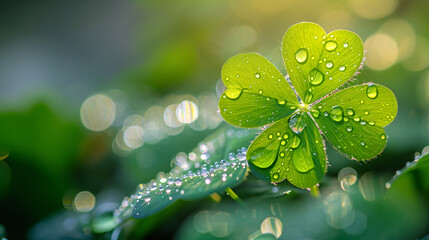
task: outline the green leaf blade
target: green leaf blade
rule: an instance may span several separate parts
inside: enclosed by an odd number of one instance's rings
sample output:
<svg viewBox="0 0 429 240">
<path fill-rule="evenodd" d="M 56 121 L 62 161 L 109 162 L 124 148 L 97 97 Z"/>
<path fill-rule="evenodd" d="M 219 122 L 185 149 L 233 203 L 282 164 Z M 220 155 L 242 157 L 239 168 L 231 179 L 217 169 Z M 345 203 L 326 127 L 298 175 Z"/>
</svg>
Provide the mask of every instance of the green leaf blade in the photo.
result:
<svg viewBox="0 0 429 240">
<path fill-rule="evenodd" d="M 375 157 L 382 152 L 386 144 L 387 140 L 383 127 L 389 124 L 395 117 L 397 113 L 397 103 L 394 94 L 387 88 L 383 86 L 374 84 L 362 84 L 345 89 L 330 96 L 324 99 L 312 107 L 312 111 L 320 111 L 319 117 L 314 118 L 322 132 L 336 149 L 348 155 L 353 159 L 360 160 L 369 160 Z"/>
<path fill-rule="evenodd" d="M 255 175 L 263 180 L 277 183 L 282 181 L 287 178 L 289 182 L 298 187 L 303 188 L 308 188 L 313 186 L 320 182 L 324 175 L 326 170 L 326 154 L 324 150 L 324 144 L 318 129 L 310 117 L 307 113 L 303 113 L 301 119 L 303 128 L 296 132 L 289 127 L 289 118 L 285 118 L 274 124 L 267 129 L 259 136 L 255 140 L 249 148 L 247 157 L 251 170 Z M 264 155 L 257 156 L 257 149 L 262 148 L 264 146 L 278 146 L 277 155 Z M 269 138 L 270 134 L 276 137 L 273 139 Z M 264 161 L 271 162 L 271 165 L 265 164 Z M 277 144 L 272 142 L 279 142 Z"/>
<path fill-rule="evenodd" d="M 247 127 L 259 127 L 276 121 L 292 113 L 299 103 L 291 87 L 280 71 L 265 58 L 255 53 L 248 53 L 246 54 L 239 54 L 229 59 L 224 65 L 222 69 L 222 79 L 227 89 L 220 99 L 219 105 L 221 113 L 226 121 L 236 126 Z"/>
<path fill-rule="evenodd" d="M 339 30 L 326 34 L 322 27 L 314 23 L 299 23 L 289 28 L 283 38 L 282 51 L 285 66 L 293 84 L 300 98 L 306 103 L 310 103 L 323 97 L 339 87 L 349 80 L 357 71 L 362 63 L 363 55 L 363 44 L 359 36 L 352 32 L 345 30 Z"/>
</svg>

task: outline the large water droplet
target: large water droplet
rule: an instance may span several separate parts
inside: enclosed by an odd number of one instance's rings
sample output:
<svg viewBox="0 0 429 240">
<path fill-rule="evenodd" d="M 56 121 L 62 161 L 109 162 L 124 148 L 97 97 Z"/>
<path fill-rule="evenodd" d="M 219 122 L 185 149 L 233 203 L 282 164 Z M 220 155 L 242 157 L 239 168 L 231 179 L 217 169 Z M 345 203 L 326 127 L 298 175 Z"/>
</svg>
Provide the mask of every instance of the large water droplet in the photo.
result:
<svg viewBox="0 0 429 240">
<path fill-rule="evenodd" d="M 383 141 L 384 140 L 386 139 L 386 135 L 385 134 L 381 134 L 380 137 Z"/>
<path fill-rule="evenodd" d="M 307 172 L 314 168 L 314 165 L 312 157 L 304 157 L 300 154 L 294 153 L 292 155 L 292 160 L 296 170 L 297 170 L 300 172 Z"/>
<path fill-rule="evenodd" d="M 307 124 L 304 122 L 302 117 L 304 117 L 299 113 L 298 113 L 294 115 L 289 119 L 289 126 L 295 133 L 299 133 L 305 128 Z"/>
<path fill-rule="evenodd" d="M 343 111 L 341 107 L 337 106 L 336 106 L 332 108 L 331 113 L 330 115 L 333 120 L 337 122 L 340 122 L 343 118 Z"/>
<path fill-rule="evenodd" d="M 279 178 L 279 174 L 275 173 L 272 175 L 272 177 L 274 180 L 278 180 Z"/>
<path fill-rule="evenodd" d="M 368 98 L 374 99 L 376 98 L 378 94 L 378 90 L 376 85 L 369 85 L 367 89 L 367 94 Z"/>
<path fill-rule="evenodd" d="M 346 48 L 350 45 L 346 42 L 343 44 L 344 48 Z"/>
<path fill-rule="evenodd" d="M 326 67 L 330 69 L 334 66 L 333 62 L 329 61 L 326 63 Z"/>
<path fill-rule="evenodd" d="M 312 85 L 318 85 L 322 83 L 324 79 L 324 77 L 323 73 L 319 70 L 315 68 L 309 72 L 309 80 Z"/>
<path fill-rule="evenodd" d="M 308 51 L 304 48 L 302 48 L 298 50 L 295 54 L 295 58 L 298 63 L 305 63 L 308 57 Z"/>
<path fill-rule="evenodd" d="M 226 96 L 230 99 L 236 99 L 241 95 L 242 91 L 242 90 L 234 88 L 229 88 L 224 92 Z"/>
<path fill-rule="evenodd" d="M 337 48 L 337 43 L 334 41 L 327 41 L 325 45 L 325 49 L 330 52 L 333 51 Z"/>
<path fill-rule="evenodd" d="M 340 66 L 339 68 L 339 72 L 340 70 L 341 72 L 345 71 L 346 67 L 344 66 Z"/>
<path fill-rule="evenodd" d="M 301 142 L 301 139 L 297 136 L 295 136 L 290 140 L 291 142 L 290 148 L 296 149 L 297 148 L 298 148 Z"/>
</svg>

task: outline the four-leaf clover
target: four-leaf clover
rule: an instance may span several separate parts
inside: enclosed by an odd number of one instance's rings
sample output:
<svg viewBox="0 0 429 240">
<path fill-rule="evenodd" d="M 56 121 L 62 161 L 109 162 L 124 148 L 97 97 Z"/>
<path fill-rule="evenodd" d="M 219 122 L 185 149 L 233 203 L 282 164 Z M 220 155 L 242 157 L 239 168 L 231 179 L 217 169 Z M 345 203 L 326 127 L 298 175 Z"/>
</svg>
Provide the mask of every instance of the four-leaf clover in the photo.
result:
<svg viewBox="0 0 429 240">
<path fill-rule="evenodd" d="M 382 152 L 386 144 L 387 139 L 383 128 L 393 120 L 397 113 L 397 102 L 393 93 L 385 86 L 369 83 L 338 90 L 355 75 L 362 63 L 364 51 L 362 41 L 355 33 L 345 30 L 337 30 L 327 34 L 319 25 L 312 23 L 299 23 L 289 28 L 283 38 L 282 53 L 288 77 L 284 77 L 267 59 L 255 53 L 239 54 L 229 59 L 222 68 L 222 80 L 227 88 L 220 98 L 219 107 L 223 118 L 232 125 L 246 128 L 267 127 L 251 144 L 247 153 L 247 159 L 252 172 L 261 179 L 273 182 L 279 182 L 286 179 L 297 187 L 306 188 L 316 185 L 323 177 L 326 171 L 327 160 L 326 156 L 324 138 L 328 140 L 336 149 L 353 159 L 362 161 L 372 159 Z"/>
</svg>

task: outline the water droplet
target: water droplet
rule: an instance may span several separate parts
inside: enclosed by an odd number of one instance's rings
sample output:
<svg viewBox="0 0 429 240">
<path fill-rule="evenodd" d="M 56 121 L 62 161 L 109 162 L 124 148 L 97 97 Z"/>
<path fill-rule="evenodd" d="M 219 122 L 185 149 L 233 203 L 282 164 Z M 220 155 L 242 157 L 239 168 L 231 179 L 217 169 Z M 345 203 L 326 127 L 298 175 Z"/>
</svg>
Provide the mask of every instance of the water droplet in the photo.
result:
<svg viewBox="0 0 429 240">
<path fill-rule="evenodd" d="M 323 73 L 319 70 L 315 68 L 313 68 L 309 73 L 309 80 L 312 85 L 318 85 L 322 83 L 324 79 L 324 77 Z"/>
<path fill-rule="evenodd" d="M 182 185 L 182 179 L 179 177 L 178 176 L 175 180 L 175 185 L 178 186 L 178 187 Z"/>
<path fill-rule="evenodd" d="M 358 117 L 356 117 L 352 119 L 356 122 L 360 121 L 360 118 Z"/>
<path fill-rule="evenodd" d="M 326 67 L 330 69 L 334 66 L 333 62 L 329 61 L 326 63 Z"/>
<path fill-rule="evenodd" d="M 361 146 L 365 146 L 367 144 L 365 142 L 361 142 Z"/>
<path fill-rule="evenodd" d="M 289 119 L 289 126 L 295 133 L 299 133 L 305 128 L 307 124 L 303 121 L 302 116 L 300 113 L 298 113 L 294 115 Z"/>
<path fill-rule="evenodd" d="M 297 148 L 298 148 L 301 142 L 301 140 L 298 136 L 294 136 L 291 140 L 291 143 L 290 148 L 296 149 Z"/>
<path fill-rule="evenodd" d="M 386 139 L 386 135 L 385 134 L 381 134 L 380 137 L 383 141 L 384 140 Z"/>
<path fill-rule="evenodd" d="M 310 111 L 313 117 L 315 118 L 319 118 L 320 116 L 320 111 L 316 109 L 311 109 Z"/>
<path fill-rule="evenodd" d="M 205 184 L 208 185 L 211 183 L 211 179 L 210 178 L 206 178 L 205 180 Z"/>
<path fill-rule="evenodd" d="M 346 112 L 349 116 L 353 116 L 354 114 L 354 113 L 353 109 L 349 108 L 346 110 Z"/>
<path fill-rule="evenodd" d="M 284 140 L 282 140 L 280 144 L 283 146 L 287 145 L 286 144 L 286 141 Z"/>
<path fill-rule="evenodd" d="M 327 41 L 325 45 L 325 49 L 330 52 L 333 51 L 337 48 L 337 43 L 334 41 Z"/>
<path fill-rule="evenodd" d="M 224 92 L 226 96 L 230 99 L 236 99 L 241 95 L 242 91 L 242 90 L 234 88 L 229 88 Z"/>
<path fill-rule="evenodd" d="M 286 132 L 284 135 L 283 133 L 283 138 L 286 139 L 288 139 L 289 136 Z"/>
<path fill-rule="evenodd" d="M 283 158 L 285 156 L 285 152 L 280 152 L 279 156 Z"/>
<path fill-rule="evenodd" d="M 337 122 L 341 122 L 339 121 L 343 120 L 343 111 L 341 107 L 337 106 L 333 107 L 331 111 L 331 115 L 330 115 L 332 119 L 333 120 Z"/>
<path fill-rule="evenodd" d="M 349 124 L 346 129 L 348 132 L 351 132 L 353 129 Z"/>
<path fill-rule="evenodd" d="M 258 93 L 258 94 L 262 94 L 263 92 L 263 90 L 259 90 Z"/>
<path fill-rule="evenodd" d="M 273 139 L 273 135 L 271 134 L 269 134 L 268 137 L 268 139 L 271 139 L 269 140 Z"/>
<path fill-rule="evenodd" d="M 341 72 L 345 71 L 346 67 L 344 66 L 340 66 L 339 68 L 339 72 L 340 70 Z"/>
<path fill-rule="evenodd" d="M 287 102 L 286 101 L 282 99 L 278 99 L 277 102 L 279 105 L 283 105 Z"/>
<path fill-rule="evenodd" d="M 281 132 L 279 131 L 275 133 L 277 134 L 275 135 L 280 136 L 281 134 Z"/>
<path fill-rule="evenodd" d="M 369 115 L 369 111 L 365 111 L 364 113 L 365 115 Z"/>
<path fill-rule="evenodd" d="M 360 103 L 363 104 L 364 104 L 364 100 L 361 100 Z"/>
<path fill-rule="evenodd" d="M 258 73 L 255 73 L 254 77 L 255 75 L 255 78 L 260 79 L 261 77 L 262 76 Z"/>
<path fill-rule="evenodd" d="M 298 50 L 295 54 L 295 58 L 298 63 L 305 63 L 307 59 L 308 55 L 308 51 L 304 48 L 302 48 Z"/>
<path fill-rule="evenodd" d="M 367 94 L 368 98 L 375 99 L 377 97 L 378 93 L 377 86 L 375 85 L 369 85 L 367 89 Z"/>
<path fill-rule="evenodd" d="M 225 77 L 225 80 L 228 81 L 229 81 L 230 78 L 229 77 Z"/>
<path fill-rule="evenodd" d="M 366 126 L 367 122 L 363 120 L 359 123 L 364 126 L 365 124 Z"/>
<path fill-rule="evenodd" d="M 344 48 L 346 48 L 350 45 L 346 42 L 343 44 Z"/>
<path fill-rule="evenodd" d="M 375 124 L 375 122 L 373 121 L 369 121 L 368 123 L 369 125 L 374 126 Z"/>
<path fill-rule="evenodd" d="M 272 175 L 272 177 L 274 180 L 278 180 L 279 178 L 279 174 L 275 173 Z"/>
</svg>

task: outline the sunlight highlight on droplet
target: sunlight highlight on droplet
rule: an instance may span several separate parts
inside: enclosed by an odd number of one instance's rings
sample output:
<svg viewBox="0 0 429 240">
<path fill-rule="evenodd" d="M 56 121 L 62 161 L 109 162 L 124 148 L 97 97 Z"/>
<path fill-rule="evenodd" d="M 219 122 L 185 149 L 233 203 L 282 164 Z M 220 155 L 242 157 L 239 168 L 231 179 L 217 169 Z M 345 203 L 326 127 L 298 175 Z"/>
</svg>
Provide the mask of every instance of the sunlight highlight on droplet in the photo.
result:
<svg viewBox="0 0 429 240">
<path fill-rule="evenodd" d="M 88 212 L 92 210 L 94 208 L 95 204 L 95 196 L 91 193 L 87 191 L 82 191 L 77 194 L 73 201 L 73 206 L 76 211 L 83 212 Z"/>
<path fill-rule="evenodd" d="M 178 120 L 182 123 L 188 124 L 194 122 L 198 117 L 198 108 L 196 104 L 195 103 L 191 101 L 186 100 L 184 101 L 183 101 L 179 104 L 178 105 L 176 109 L 176 116 Z"/>
<path fill-rule="evenodd" d="M 366 55 L 366 64 L 371 68 L 377 70 L 383 70 L 390 67 L 396 62 L 398 55 L 398 49 L 396 41 L 391 37 L 385 34 L 378 33 L 371 36 L 366 40 L 363 47 L 367 50 Z"/>
<path fill-rule="evenodd" d="M 80 112 L 81 120 L 84 126 L 90 130 L 95 131 L 101 131 L 111 126 L 115 119 L 116 110 L 115 108 L 115 104 L 112 99 L 102 94 L 98 94 L 90 97 L 84 101 L 81 107 Z"/>
</svg>

